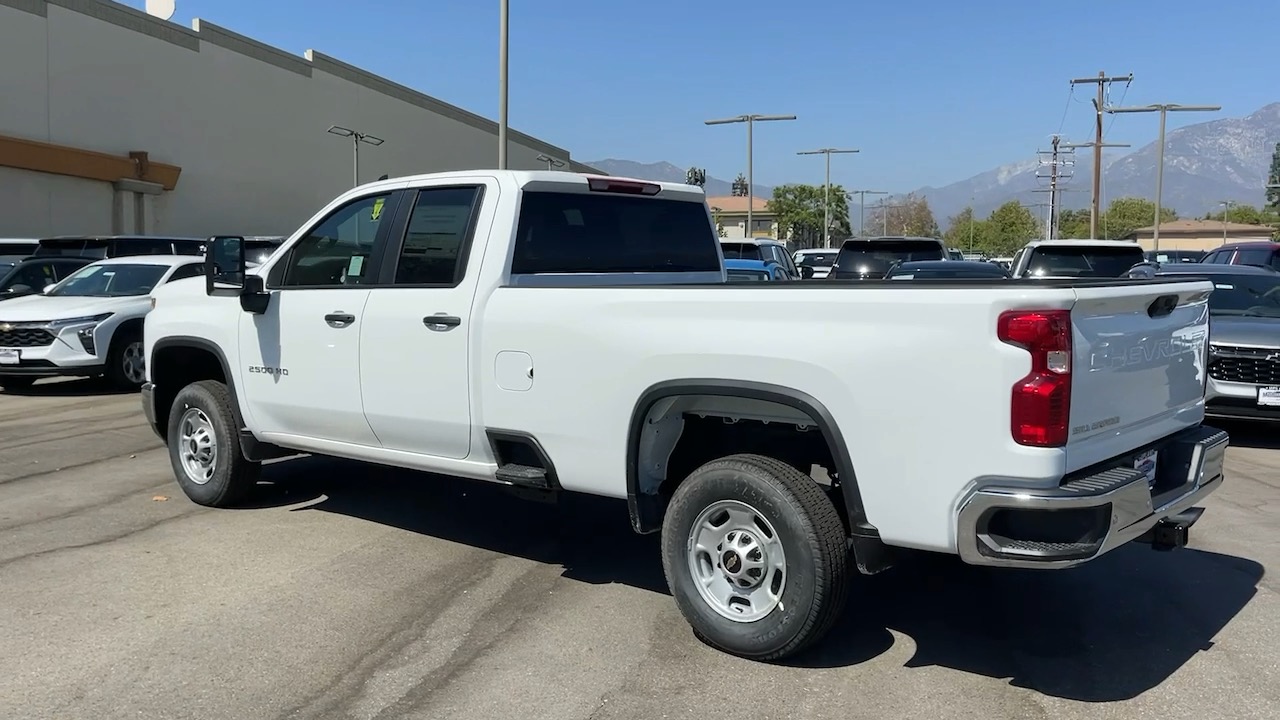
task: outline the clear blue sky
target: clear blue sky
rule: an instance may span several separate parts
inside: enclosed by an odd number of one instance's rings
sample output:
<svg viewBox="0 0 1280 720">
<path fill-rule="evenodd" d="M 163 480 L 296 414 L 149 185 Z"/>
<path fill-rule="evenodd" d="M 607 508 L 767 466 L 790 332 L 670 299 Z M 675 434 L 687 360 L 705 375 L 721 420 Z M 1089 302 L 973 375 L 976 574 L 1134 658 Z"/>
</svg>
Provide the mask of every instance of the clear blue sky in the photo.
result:
<svg viewBox="0 0 1280 720">
<path fill-rule="evenodd" d="M 729 179 L 745 168 L 745 127 L 702 125 L 705 119 L 748 113 L 797 114 L 798 121 L 756 126 L 755 179 L 759 183 L 822 182 L 822 157 L 797 157 L 794 152 L 823 146 L 858 147 L 862 154 L 833 158 L 833 183 L 903 192 L 924 185 L 942 185 L 1034 154 L 1060 127 L 1072 142 L 1092 140 L 1091 86 L 1080 86 L 1069 104 L 1069 79 L 1097 74 L 1136 75 L 1123 103 L 1221 104 L 1221 116 L 1241 116 L 1280 98 L 1273 29 L 1280 19 L 1277 0 L 1103 2 L 1094 0 L 1052 5 L 1014 0 L 883 2 L 844 0 L 511 0 L 511 126 L 570 150 L 579 161 L 606 157 L 703 165 L 714 176 Z M 498 0 L 178 0 L 174 21 L 187 26 L 195 16 L 291 52 L 316 49 L 487 117 L 497 118 Z M 1155 115 L 1128 115 L 1111 122 L 1107 140 L 1142 145 L 1156 138 Z M 1170 116 L 1170 129 L 1212 117 L 1189 113 Z"/>
</svg>

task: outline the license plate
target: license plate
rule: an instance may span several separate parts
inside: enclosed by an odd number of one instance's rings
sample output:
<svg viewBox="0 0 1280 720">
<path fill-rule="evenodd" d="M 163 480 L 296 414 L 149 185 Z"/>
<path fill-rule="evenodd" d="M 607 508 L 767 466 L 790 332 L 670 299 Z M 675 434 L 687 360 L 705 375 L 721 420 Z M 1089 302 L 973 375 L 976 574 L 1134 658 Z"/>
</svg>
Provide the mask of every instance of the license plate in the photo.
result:
<svg viewBox="0 0 1280 720">
<path fill-rule="evenodd" d="M 16 348 L 0 348 L 0 365 L 17 365 L 20 361 L 20 350 Z"/>
<path fill-rule="evenodd" d="M 1257 405 L 1262 406 L 1280 406 L 1280 387 L 1274 386 L 1258 387 L 1257 401 Z"/>
<path fill-rule="evenodd" d="M 1137 455 L 1134 461 L 1134 468 L 1139 471 L 1144 473 L 1148 485 L 1153 486 L 1156 480 L 1157 460 L 1158 454 L 1156 450 L 1150 450 Z"/>
</svg>

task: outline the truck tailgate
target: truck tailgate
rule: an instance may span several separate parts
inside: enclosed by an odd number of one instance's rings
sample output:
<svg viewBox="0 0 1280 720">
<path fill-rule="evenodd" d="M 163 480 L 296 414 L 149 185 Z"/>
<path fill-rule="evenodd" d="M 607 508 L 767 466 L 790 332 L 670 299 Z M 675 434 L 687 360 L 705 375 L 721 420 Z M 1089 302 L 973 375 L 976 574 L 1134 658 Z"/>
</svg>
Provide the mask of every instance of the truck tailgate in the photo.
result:
<svg viewBox="0 0 1280 720">
<path fill-rule="evenodd" d="M 1203 418 L 1209 319 L 1207 299 L 1213 285 L 1205 280 L 1188 281 L 1155 281 L 1131 285 L 1075 288 L 1077 299 L 1071 310 L 1074 340 L 1070 419 L 1066 463 L 1069 472 L 1130 452 L 1175 432 L 1199 424 Z"/>
</svg>

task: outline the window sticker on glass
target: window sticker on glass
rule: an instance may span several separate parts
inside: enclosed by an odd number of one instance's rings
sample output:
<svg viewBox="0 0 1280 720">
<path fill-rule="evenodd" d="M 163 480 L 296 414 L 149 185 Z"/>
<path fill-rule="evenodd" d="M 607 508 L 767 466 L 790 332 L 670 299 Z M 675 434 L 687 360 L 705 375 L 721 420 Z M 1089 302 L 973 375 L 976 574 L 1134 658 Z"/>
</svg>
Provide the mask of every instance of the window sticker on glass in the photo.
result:
<svg viewBox="0 0 1280 720">
<path fill-rule="evenodd" d="M 375 221 L 378 220 L 384 207 L 385 199 L 380 197 L 376 199 L 372 207 L 371 216 L 371 220 Z"/>
<path fill-rule="evenodd" d="M 361 277 L 363 273 L 363 267 L 365 259 L 364 255 L 353 255 L 350 259 L 348 269 L 346 273 L 347 277 Z"/>
</svg>

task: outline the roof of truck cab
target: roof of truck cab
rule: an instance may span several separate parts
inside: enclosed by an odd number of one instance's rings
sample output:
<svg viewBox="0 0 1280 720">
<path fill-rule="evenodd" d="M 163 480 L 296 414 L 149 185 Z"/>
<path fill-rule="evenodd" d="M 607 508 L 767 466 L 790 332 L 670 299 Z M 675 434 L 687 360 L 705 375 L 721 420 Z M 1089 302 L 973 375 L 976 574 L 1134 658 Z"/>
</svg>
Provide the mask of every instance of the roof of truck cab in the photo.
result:
<svg viewBox="0 0 1280 720">
<path fill-rule="evenodd" d="M 541 170 L 520 170 L 474 169 L 472 170 L 428 173 L 390 178 L 362 185 L 347 192 L 372 190 L 382 187 L 393 189 L 407 183 L 410 187 L 440 180 L 473 178 L 479 175 L 511 180 L 521 187 L 537 183 L 575 184 L 586 185 L 589 178 L 600 178 L 658 185 L 663 196 L 685 196 L 680 199 L 705 201 L 705 194 L 701 188 L 684 183 L 655 181 L 629 177 L 600 174 Z"/>
<path fill-rule="evenodd" d="M 205 260 L 204 256 L 196 255 L 140 255 L 136 256 L 121 256 L 97 260 L 89 264 L 96 265 L 122 265 L 126 264 L 135 265 L 182 266 L 182 265 L 203 263 Z"/>
<path fill-rule="evenodd" d="M 1142 249 L 1136 241 L 1088 239 L 1055 239 L 1053 240 L 1034 240 L 1027 243 L 1026 248 L 1032 248 L 1045 246 L 1050 247 L 1113 247 Z"/>
</svg>

